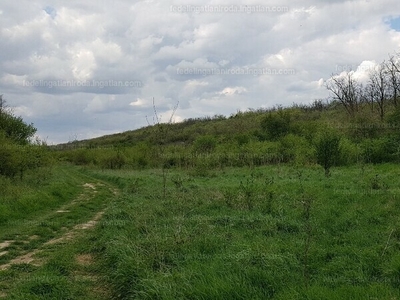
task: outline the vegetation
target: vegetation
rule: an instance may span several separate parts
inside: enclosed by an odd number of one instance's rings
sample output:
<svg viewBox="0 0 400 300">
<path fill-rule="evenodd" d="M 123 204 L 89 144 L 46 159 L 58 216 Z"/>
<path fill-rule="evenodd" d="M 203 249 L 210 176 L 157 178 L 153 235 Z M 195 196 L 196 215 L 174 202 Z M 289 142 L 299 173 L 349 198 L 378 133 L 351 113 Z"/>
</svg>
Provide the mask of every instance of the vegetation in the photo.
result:
<svg viewBox="0 0 400 300">
<path fill-rule="evenodd" d="M 398 243 L 397 239 L 399 210 L 397 180 L 400 169 L 395 165 L 385 164 L 335 168 L 330 178 L 324 178 L 316 167 L 267 166 L 254 168 L 229 168 L 204 176 L 193 175 L 189 172 L 174 170 L 170 172 L 167 188 L 167 197 L 163 200 L 161 185 L 163 177 L 161 171 L 97 171 L 93 174 L 104 180 L 118 181 L 123 192 L 116 198 L 104 216 L 104 224 L 114 224 L 114 226 L 101 225 L 97 229 L 99 256 L 102 274 L 113 289 L 113 299 L 340 299 L 396 298 L 400 296 L 398 285 Z"/>
<path fill-rule="evenodd" d="M 21 118 L 14 115 L 11 109 L 6 106 L 6 103 L 2 96 L 0 96 L 0 157 L 3 157 L 0 161 L 0 175 L 12 178 L 18 174 L 19 174 L 21 180 L 26 170 L 38 168 L 39 167 L 49 165 L 49 158 L 46 154 L 45 145 L 38 140 L 34 143 L 32 143 L 32 139 L 36 131 L 32 124 L 26 124 Z"/>
<path fill-rule="evenodd" d="M 240 111 L 228 117 L 218 116 L 186 120 L 181 123 L 161 123 L 154 103 L 154 121 L 152 125 L 130 132 L 50 147 L 34 139 L 35 128 L 13 114 L 0 96 L 0 298 L 11 299 L 396 299 L 400 297 L 400 237 L 398 180 L 400 156 L 399 55 L 391 57 L 372 71 L 368 85 L 362 85 L 351 72 L 333 75 L 326 85 L 332 97 L 307 105 Z"/>
<path fill-rule="evenodd" d="M 150 126 L 134 131 L 99 138 L 88 141 L 78 141 L 58 146 L 54 148 L 59 158 L 80 165 L 89 165 L 104 168 L 118 168 L 137 169 L 161 167 L 195 168 L 208 170 L 234 166 L 259 166 L 285 162 L 295 165 L 307 165 L 320 164 L 328 176 L 330 167 L 367 163 L 399 162 L 400 157 L 399 144 L 400 139 L 398 98 L 400 94 L 400 56 L 396 54 L 389 57 L 388 62 L 384 62 L 371 69 L 368 84 L 364 86 L 355 76 L 353 71 L 333 75 L 325 84 L 331 95 L 327 100 L 315 100 L 311 105 L 302 105 L 294 104 L 290 107 L 277 107 L 239 112 L 228 117 L 218 116 L 186 120 L 181 123 L 161 123 L 154 105 L 155 120 L 154 126 Z M 118 164 L 111 164 L 110 161 L 118 160 Z"/>
<path fill-rule="evenodd" d="M 316 149 L 317 163 L 321 165 L 324 168 L 326 177 L 329 177 L 330 173 L 330 169 L 337 161 L 340 156 L 340 148 L 339 144 L 341 138 L 334 134 L 326 131 L 323 135 L 318 138 L 316 145 Z"/>
</svg>

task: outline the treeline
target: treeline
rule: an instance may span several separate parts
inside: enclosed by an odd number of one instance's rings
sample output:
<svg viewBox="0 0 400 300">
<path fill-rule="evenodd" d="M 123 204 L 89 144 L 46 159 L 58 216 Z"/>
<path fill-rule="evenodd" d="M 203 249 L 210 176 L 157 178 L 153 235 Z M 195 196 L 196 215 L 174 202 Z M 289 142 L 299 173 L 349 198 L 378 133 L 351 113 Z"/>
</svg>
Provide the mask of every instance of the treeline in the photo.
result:
<svg viewBox="0 0 400 300">
<path fill-rule="evenodd" d="M 387 111 L 390 111 L 391 106 L 397 107 L 399 102 L 400 90 L 400 54 L 394 55 L 390 55 L 388 59 L 379 64 L 368 69 L 368 77 L 367 82 L 362 82 L 356 76 L 354 71 L 344 72 L 334 75 L 327 81 L 326 86 L 331 93 L 332 99 L 341 103 L 351 118 L 356 118 L 363 109 L 369 109 L 371 113 L 376 113 L 382 122 L 383 121 Z"/>
<path fill-rule="evenodd" d="M 38 140 L 32 140 L 36 132 L 36 128 L 31 124 L 26 124 L 21 117 L 15 116 L 11 108 L 7 107 L 6 102 L 0 94 L 0 177 L 6 177 L 13 178 L 18 176 L 21 179 L 23 179 L 25 172 L 29 170 L 36 169 L 42 166 L 49 165 L 51 159 L 48 151 L 46 145 Z"/>
</svg>

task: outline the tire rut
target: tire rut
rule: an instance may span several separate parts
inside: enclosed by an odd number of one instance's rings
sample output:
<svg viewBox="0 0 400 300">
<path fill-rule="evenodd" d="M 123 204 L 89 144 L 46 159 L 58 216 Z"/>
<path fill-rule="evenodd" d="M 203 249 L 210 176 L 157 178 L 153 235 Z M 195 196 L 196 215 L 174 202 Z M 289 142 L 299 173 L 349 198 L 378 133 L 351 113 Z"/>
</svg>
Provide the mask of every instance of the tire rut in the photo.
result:
<svg viewBox="0 0 400 300">
<path fill-rule="evenodd" d="M 104 213 L 103 209 L 94 215 L 89 221 L 75 225 L 69 230 L 60 236 L 51 239 L 43 243 L 35 249 L 16 257 L 4 264 L 0 265 L 0 271 L 9 269 L 12 265 L 19 264 L 30 264 L 34 266 L 40 266 L 44 263 L 44 259 L 35 258 L 36 255 L 46 250 L 46 247 L 49 246 L 61 243 L 74 239 L 80 232 L 93 228 L 101 218 Z M 98 192 L 95 186 L 105 186 L 101 183 L 85 183 L 83 186 L 85 190 L 77 198 L 57 209 L 53 214 L 67 213 L 78 203 L 85 201 L 90 201 Z M 0 243 L 0 256 L 6 255 L 8 253 L 7 248 L 13 245 L 14 240 L 7 240 Z"/>
</svg>

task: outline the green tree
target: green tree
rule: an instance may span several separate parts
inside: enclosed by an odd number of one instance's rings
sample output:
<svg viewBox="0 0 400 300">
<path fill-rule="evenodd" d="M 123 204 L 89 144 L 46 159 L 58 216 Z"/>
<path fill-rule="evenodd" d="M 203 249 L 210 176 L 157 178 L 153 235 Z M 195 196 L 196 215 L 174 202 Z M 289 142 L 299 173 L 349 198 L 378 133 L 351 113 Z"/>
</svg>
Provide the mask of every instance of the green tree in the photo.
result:
<svg viewBox="0 0 400 300">
<path fill-rule="evenodd" d="M 10 142 L 5 136 L 3 132 L 0 132 L 0 175 L 1 175 L 9 177 L 14 177 L 18 171 L 18 166 L 19 156 L 18 158 L 17 152 L 18 146 Z"/>
<path fill-rule="evenodd" d="M 37 130 L 32 124 L 27 124 L 23 121 L 22 117 L 18 117 L 13 114 L 11 110 L 7 108 L 6 103 L 1 94 L 0 97 L 0 132 L 4 132 L 6 138 L 11 140 L 20 145 L 24 145 L 28 144 L 31 138 L 33 137 Z"/>
<path fill-rule="evenodd" d="M 5 101 L 0 94 L 0 175 L 9 177 L 13 177 L 19 172 L 21 180 L 25 171 L 26 170 L 35 168 L 40 166 L 44 163 L 43 145 L 38 144 L 34 145 L 31 142 L 32 138 L 36 131 L 36 128 L 31 124 L 26 124 L 21 117 L 18 117 L 13 114 L 12 110 L 8 108 Z"/>
</svg>

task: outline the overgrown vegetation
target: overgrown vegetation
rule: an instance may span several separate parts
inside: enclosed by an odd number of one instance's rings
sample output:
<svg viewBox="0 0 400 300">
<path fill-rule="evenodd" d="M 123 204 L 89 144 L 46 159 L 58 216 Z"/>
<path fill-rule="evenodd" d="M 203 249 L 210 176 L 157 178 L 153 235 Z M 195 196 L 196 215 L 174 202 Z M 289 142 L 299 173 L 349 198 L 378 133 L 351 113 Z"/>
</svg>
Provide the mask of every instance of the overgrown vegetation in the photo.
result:
<svg viewBox="0 0 400 300">
<path fill-rule="evenodd" d="M 156 121 L 152 126 L 130 132 L 61 145 L 54 148 L 60 159 L 66 160 L 79 165 L 90 165 L 105 168 L 115 168 L 138 169 L 159 167 L 208 170 L 234 166 L 259 166 L 280 163 L 290 163 L 296 165 L 307 165 L 320 164 L 328 176 L 330 167 L 368 163 L 400 162 L 399 103 L 400 62 L 398 54 L 371 70 L 369 82 L 365 86 L 356 79 L 353 71 L 335 75 L 325 83 L 331 94 L 329 99 L 315 101 L 309 105 L 294 104 L 285 108 L 279 106 L 266 109 L 250 110 L 233 114 L 229 117 L 219 116 L 191 119 L 175 124 L 169 122 L 162 124 L 154 108 Z M 323 148 L 331 150 L 332 154 L 320 156 Z M 117 160 L 119 164 L 110 164 L 110 160 Z"/>
<path fill-rule="evenodd" d="M 12 113 L 0 96 L 0 244 L 0 263 L 4 263 L 41 245 L 43 264 L 39 266 L 30 263 L 16 264 L 0 272 L 0 297 L 12 299 L 354 299 L 395 299 L 400 297 L 400 255 L 399 190 L 398 186 L 400 154 L 399 55 L 394 55 L 373 70 L 366 85 L 358 82 L 353 71 L 335 75 L 325 84 L 332 97 L 305 105 L 241 111 L 228 117 L 218 116 L 186 120 L 181 123 L 161 122 L 154 103 L 154 121 L 148 127 L 125 133 L 51 147 L 33 139 L 36 129 Z M 102 218 L 94 231 L 78 237 L 66 246 L 52 246 L 45 243 L 74 228 L 95 214 Z M 88 180 L 97 184 L 84 184 Z"/>
<path fill-rule="evenodd" d="M 296 168 L 276 165 L 256 168 L 230 168 L 205 176 L 196 176 L 184 171 L 171 170 L 167 186 L 167 196 L 163 201 L 162 190 L 153 188 L 162 184 L 162 171 L 96 171 L 94 176 L 110 180 L 117 178 L 125 191 L 114 202 L 104 217 L 104 225 L 98 227 L 97 235 L 102 274 L 107 275 L 114 299 L 339 299 L 389 299 L 400 297 L 398 285 L 398 243 L 397 239 L 399 207 L 396 203 L 399 199 L 397 178 L 400 173 L 396 165 L 337 167 L 330 178 L 321 177 L 320 170 L 314 167 Z M 129 189 L 134 177 L 135 189 Z"/>
<path fill-rule="evenodd" d="M 305 166 L 320 163 L 326 173 L 329 167 L 371 163 L 399 162 L 400 158 L 399 146 L 400 142 L 399 126 L 397 120 L 399 108 L 387 105 L 384 121 L 374 116 L 366 106 L 355 118 L 349 117 L 346 111 L 334 101 L 307 106 L 294 105 L 287 108 L 274 108 L 267 110 L 240 112 L 226 119 L 215 118 L 172 124 L 161 124 L 168 135 L 163 136 L 162 143 L 157 142 L 160 132 L 156 125 L 123 134 L 57 146 L 53 151 L 58 158 L 80 165 L 88 165 L 105 169 L 121 168 L 130 169 L 158 168 L 163 166 L 167 168 L 215 170 L 226 167 L 259 166 L 282 163 Z M 331 149 L 332 155 L 321 157 L 322 147 L 325 143 L 325 150 Z M 115 158 L 119 156 L 123 158 L 118 165 L 109 163 L 110 158 Z"/>
<path fill-rule="evenodd" d="M 32 141 L 33 137 L 36 132 L 36 128 L 31 124 L 26 124 L 21 118 L 14 115 L 11 109 L 7 107 L 6 102 L 0 94 L 0 176 L 3 176 L 13 178 L 18 174 L 22 181 L 25 171 L 49 165 L 50 160 L 46 150 L 46 145 L 38 140 Z"/>
</svg>

